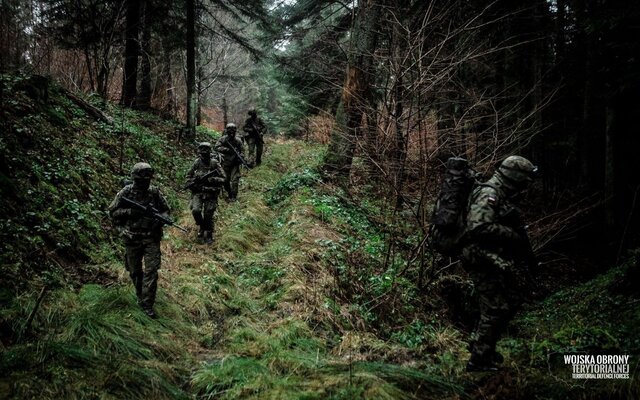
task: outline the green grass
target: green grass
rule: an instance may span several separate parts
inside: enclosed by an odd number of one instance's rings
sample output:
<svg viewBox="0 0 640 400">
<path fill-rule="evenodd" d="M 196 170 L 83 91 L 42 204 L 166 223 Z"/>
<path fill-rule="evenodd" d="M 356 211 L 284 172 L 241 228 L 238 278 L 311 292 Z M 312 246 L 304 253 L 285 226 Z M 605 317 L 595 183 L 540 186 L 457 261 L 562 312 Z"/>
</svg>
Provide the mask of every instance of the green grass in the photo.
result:
<svg viewBox="0 0 640 400">
<path fill-rule="evenodd" d="M 314 172 L 321 159 L 318 149 L 295 142 L 287 142 L 273 146 L 263 165 L 249 173 L 241 185 L 250 191 L 241 191 L 241 201 L 221 210 L 219 221 L 222 232 L 216 255 L 229 275 L 209 280 L 216 293 L 227 293 L 237 313 L 225 319 L 225 337 L 216 348 L 214 357 L 194 373 L 191 383 L 194 393 L 203 398 L 345 399 L 357 396 L 365 398 L 420 398 L 428 394 L 438 397 L 460 391 L 460 387 L 431 373 L 384 363 L 358 361 L 368 349 L 354 349 L 350 356 L 350 335 L 342 336 L 336 329 L 336 315 L 323 307 L 324 293 L 332 289 L 319 281 L 314 288 L 306 271 L 319 266 L 309 259 L 309 252 L 318 251 L 317 241 L 309 240 L 310 230 L 317 228 L 316 216 L 307 196 L 319 182 Z M 391 345 L 370 338 L 368 343 L 375 342 L 382 354 Z M 339 329 L 353 329 L 353 325 L 347 324 Z M 343 223 L 351 224 L 355 221 L 347 217 Z"/>
<path fill-rule="evenodd" d="M 194 332 L 181 318 L 182 310 L 161 299 L 161 307 L 164 317 L 157 321 L 152 321 L 141 312 L 129 288 L 119 286 L 108 288 L 96 285 L 86 285 L 77 293 L 61 289 L 48 294 L 33 324 L 32 338 L 26 338 L 3 353 L 0 369 L 3 383 L 11 385 L 11 396 L 18 398 L 29 398 L 35 396 L 39 398 L 84 398 L 91 393 L 100 393 L 117 398 L 143 398 L 151 396 L 155 398 L 174 398 L 187 397 L 180 385 L 187 373 L 188 360 L 182 346 L 189 341 Z M 25 314 L 34 307 L 31 301 L 22 302 L 18 299 L 10 311 L 15 312 L 13 320 L 19 325 L 25 318 Z"/>
</svg>

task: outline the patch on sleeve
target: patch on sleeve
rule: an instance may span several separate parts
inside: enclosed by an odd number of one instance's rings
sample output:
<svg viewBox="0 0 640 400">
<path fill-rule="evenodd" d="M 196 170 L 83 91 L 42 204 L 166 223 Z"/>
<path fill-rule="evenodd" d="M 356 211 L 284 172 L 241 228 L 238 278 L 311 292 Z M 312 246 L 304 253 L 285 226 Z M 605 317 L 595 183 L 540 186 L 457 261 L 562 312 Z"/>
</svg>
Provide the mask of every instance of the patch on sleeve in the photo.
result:
<svg viewBox="0 0 640 400">
<path fill-rule="evenodd" d="M 492 206 L 496 205 L 497 203 L 497 198 L 493 196 L 488 196 L 487 201 L 488 204 Z"/>
</svg>

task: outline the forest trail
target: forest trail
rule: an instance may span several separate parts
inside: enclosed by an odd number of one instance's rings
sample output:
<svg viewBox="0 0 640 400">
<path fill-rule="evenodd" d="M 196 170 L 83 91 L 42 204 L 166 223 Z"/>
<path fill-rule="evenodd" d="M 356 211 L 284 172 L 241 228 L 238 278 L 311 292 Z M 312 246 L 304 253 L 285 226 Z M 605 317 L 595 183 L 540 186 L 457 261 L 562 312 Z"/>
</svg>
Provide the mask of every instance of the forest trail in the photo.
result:
<svg viewBox="0 0 640 400">
<path fill-rule="evenodd" d="M 296 198 L 294 206 L 268 204 L 273 198 L 272 192 L 284 189 L 278 182 L 314 166 L 320 160 L 318 148 L 299 141 L 279 140 L 271 141 L 262 166 L 249 171 L 243 170 L 238 203 L 229 203 L 221 197 L 216 215 L 216 241 L 212 246 L 195 244 L 195 230 L 185 199 L 181 204 L 181 223 L 191 231 L 185 234 L 172 228 L 162 247 L 164 256 L 157 308 L 162 323 L 167 303 L 176 303 L 183 313 L 192 316 L 195 334 L 187 347 L 192 358 L 190 380 L 187 384 L 191 393 L 216 398 L 355 398 L 420 398 L 427 394 L 458 393 L 461 388 L 442 377 L 437 377 L 400 364 L 379 362 L 377 355 L 370 359 L 366 347 L 375 343 L 375 339 L 362 332 L 344 330 L 337 320 L 350 314 L 347 307 L 336 302 L 332 306 L 327 298 L 335 279 L 320 263 L 324 242 L 338 239 L 338 234 L 314 218 L 311 206 Z"/>
<path fill-rule="evenodd" d="M 318 286 L 331 277 L 321 276 L 321 271 L 309 271 L 310 246 L 332 234 L 318 226 L 300 226 L 311 223 L 281 207 L 269 207 L 266 203 L 267 196 L 285 175 L 302 171 L 319 161 L 317 149 L 298 141 L 278 140 L 269 142 L 262 166 L 249 171 L 243 169 L 238 203 L 229 203 L 221 194 L 216 215 L 216 239 L 213 245 L 194 244 L 195 230 L 186 199 L 182 202 L 181 223 L 191 230 L 186 234 L 173 229 L 163 245 L 164 256 L 161 289 L 166 292 L 169 300 L 180 304 L 185 313 L 198 312 L 197 331 L 204 335 L 189 350 L 193 358 L 195 370 L 190 384 L 197 393 L 205 392 L 207 396 L 230 398 L 250 393 L 268 397 L 270 392 L 297 397 L 309 389 L 309 394 L 330 393 L 335 387 L 323 388 L 322 373 L 313 380 L 307 371 L 326 365 L 324 347 L 313 334 L 309 324 L 324 300 L 315 288 L 309 287 L 310 279 Z M 204 301 L 187 300 L 180 295 L 189 290 L 202 290 L 200 295 L 208 298 Z M 341 387 L 339 378 L 335 383 Z"/>
<path fill-rule="evenodd" d="M 216 309 L 205 311 L 211 319 L 202 321 L 203 327 L 209 332 L 208 345 L 194 348 L 192 353 L 196 359 L 206 363 L 220 360 L 233 355 L 226 352 L 219 345 L 229 341 L 229 330 L 233 328 L 235 317 L 242 316 L 242 320 L 235 323 L 249 324 L 258 331 L 268 332 L 271 326 L 281 325 L 286 315 L 279 308 L 267 307 L 265 296 L 273 296 L 275 291 L 282 289 L 280 280 L 269 287 L 274 290 L 265 292 L 259 287 L 266 279 L 245 279 L 253 274 L 262 273 L 264 268 L 271 268 L 274 275 L 278 277 L 285 275 L 288 283 L 294 271 L 286 269 L 292 264 L 279 263 L 282 254 L 274 255 L 270 250 L 276 240 L 277 211 L 270 209 L 265 203 L 264 196 L 285 174 L 294 172 L 301 158 L 302 147 L 300 143 L 282 140 L 270 143 L 276 146 L 275 154 L 269 150 L 264 156 L 275 156 L 256 169 L 250 170 L 242 169 L 241 187 L 238 201 L 234 203 L 228 201 L 223 190 L 220 196 L 215 216 L 216 222 L 215 241 L 212 245 L 196 244 L 195 237 L 197 230 L 188 207 L 189 193 L 181 197 L 180 222 L 190 232 L 186 233 L 171 229 L 167 239 L 162 243 L 164 276 L 160 286 L 178 299 L 180 294 L 173 283 L 183 281 L 182 290 L 189 281 L 202 280 L 210 287 L 213 301 L 218 303 Z M 192 307 L 185 307 L 186 313 Z M 287 166 L 285 160 L 292 161 Z"/>
</svg>

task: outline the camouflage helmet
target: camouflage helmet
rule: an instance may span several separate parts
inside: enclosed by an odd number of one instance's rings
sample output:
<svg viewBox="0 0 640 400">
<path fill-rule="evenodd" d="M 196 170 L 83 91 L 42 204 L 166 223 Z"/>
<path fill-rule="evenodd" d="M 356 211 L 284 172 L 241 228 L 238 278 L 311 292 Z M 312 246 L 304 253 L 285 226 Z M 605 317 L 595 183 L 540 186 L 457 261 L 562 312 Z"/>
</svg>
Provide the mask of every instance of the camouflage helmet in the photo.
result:
<svg viewBox="0 0 640 400">
<path fill-rule="evenodd" d="M 134 165 L 131 171 L 131 177 L 134 179 L 149 179 L 153 177 L 154 171 L 150 164 L 143 162 L 139 162 Z"/>
<path fill-rule="evenodd" d="M 227 131 L 231 131 L 231 130 L 235 131 L 237 130 L 237 126 L 233 123 L 228 123 L 226 126 L 225 130 Z"/>
<path fill-rule="evenodd" d="M 211 152 L 212 148 L 212 147 L 211 143 L 207 142 L 202 142 L 198 144 L 198 151 L 201 153 L 207 153 Z"/>
<path fill-rule="evenodd" d="M 252 108 L 252 110 L 251 108 L 248 112 L 248 115 L 252 116 L 256 116 L 257 114 L 256 110 Z"/>
<path fill-rule="evenodd" d="M 509 180 L 518 184 L 529 183 L 533 181 L 536 176 L 538 169 L 532 162 L 523 157 L 514 155 L 506 158 L 499 166 L 498 171 L 502 176 Z"/>
</svg>

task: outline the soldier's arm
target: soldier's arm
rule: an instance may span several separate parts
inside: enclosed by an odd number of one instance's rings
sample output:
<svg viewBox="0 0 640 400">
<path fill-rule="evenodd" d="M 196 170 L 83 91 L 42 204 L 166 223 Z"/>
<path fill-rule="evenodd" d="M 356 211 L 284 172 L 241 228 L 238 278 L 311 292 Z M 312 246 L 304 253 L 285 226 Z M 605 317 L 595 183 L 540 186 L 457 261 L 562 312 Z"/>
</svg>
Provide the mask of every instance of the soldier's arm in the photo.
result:
<svg viewBox="0 0 640 400">
<path fill-rule="evenodd" d="M 216 167 L 216 169 L 217 173 L 215 178 L 215 182 L 223 184 L 226 179 L 226 174 L 224 171 L 224 170 L 220 164 L 218 163 Z"/>
<path fill-rule="evenodd" d="M 226 138 L 222 137 L 216 142 L 216 144 L 215 148 L 218 153 L 227 154 L 229 154 L 231 150 L 227 146 L 227 144 L 224 139 Z"/>
<path fill-rule="evenodd" d="M 159 214 L 163 216 L 168 218 L 170 214 L 170 209 L 167 201 L 165 197 L 158 188 L 157 190 L 156 200 L 157 202 L 156 209 L 158 210 Z"/>
<path fill-rule="evenodd" d="M 196 170 L 197 170 L 197 164 L 198 164 L 197 160 L 196 160 L 189 170 L 186 175 L 187 182 L 191 181 L 194 179 Z"/>
<path fill-rule="evenodd" d="M 124 195 L 124 189 L 122 189 L 116 196 L 109 206 L 109 214 L 112 220 L 116 224 L 121 224 L 128 218 L 132 216 L 132 209 L 123 207 L 121 199 Z"/>
<path fill-rule="evenodd" d="M 237 140 L 237 142 L 236 149 L 241 156 L 245 155 L 244 154 L 244 149 L 243 142 L 241 140 Z"/>
<path fill-rule="evenodd" d="M 243 127 L 243 131 L 247 133 L 251 133 L 253 131 L 253 127 L 251 125 L 250 119 L 247 119 Z"/>
<path fill-rule="evenodd" d="M 497 219 L 498 201 L 497 196 L 491 192 L 483 192 L 478 197 L 471 205 L 468 215 L 467 224 L 470 236 L 482 241 L 497 241 L 501 243 L 507 242 L 512 245 L 518 243 L 522 240 L 521 235 L 511 227 L 498 223 Z"/>
</svg>

